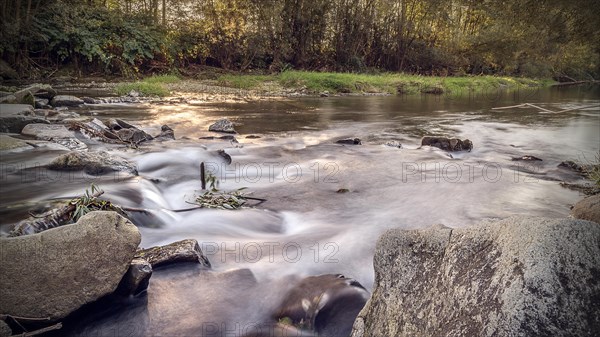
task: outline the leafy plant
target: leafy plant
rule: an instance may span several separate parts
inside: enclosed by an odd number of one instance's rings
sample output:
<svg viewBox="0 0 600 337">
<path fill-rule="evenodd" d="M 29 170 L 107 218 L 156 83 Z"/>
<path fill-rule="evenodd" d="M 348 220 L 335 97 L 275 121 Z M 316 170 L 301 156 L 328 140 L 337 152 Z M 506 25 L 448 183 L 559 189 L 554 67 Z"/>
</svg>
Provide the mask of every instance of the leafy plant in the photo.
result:
<svg viewBox="0 0 600 337">
<path fill-rule="evenodd" d="M 101 210 L 112 210 L 124 214 L 120 207 L 114 205 L 109 201 L 103 200 L 99 200 L 96 195 L 100 193 L 97 192 L 102 192 L 96 185 L 92 183 L 90 189 L 86 189 L 85 193 L 82 196 L 72 199 L 69 204 L 75 206 L 75 208 L 71 214 L 70 221 L 76 222 L 82 217 L 88 213 L 92 211 Z"/>
</svg>

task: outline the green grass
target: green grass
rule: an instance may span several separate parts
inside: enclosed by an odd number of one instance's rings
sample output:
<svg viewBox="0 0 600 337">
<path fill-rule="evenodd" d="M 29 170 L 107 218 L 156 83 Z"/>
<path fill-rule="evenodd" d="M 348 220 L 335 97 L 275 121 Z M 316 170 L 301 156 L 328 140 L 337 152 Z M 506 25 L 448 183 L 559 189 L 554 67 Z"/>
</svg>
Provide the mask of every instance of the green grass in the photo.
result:
<svg viewBox="0 0 600 337">
<path fill-rule="evenodd" d="M 218 78 L 219 85 L 251 90 L 255 89 L 259 91 L 266 82 L 274 82 L 285 88 L 306 88 L 309 92 L 316 93 L 327 91 L 331 93 L 377 93 L 400 94 L 415 94 L 419 93 L 448 94 L 460 92 L 467 90 L 487 90 L 501 88 L 513 89 L 525 87 L 538 87 L 547 86 L 554 82 L 547 80 L 540 80 L 521 78 L 491 76 L 435 77 L 394 73 L 372 74 L 338 73 L 299 71 L 286 71 L 279 74 L 273 75 L 223 75 Z"/>
<path fill-rule="evenodd" d="M 166 84 L 175 83 L 180 81 L 180 78 L 174 75 L 156 75 L 144 79 L 140 81 L 123 83 L 118 84 L 115 88 L 115 92 L 119 95 L 126 95 L 133 90 L 137 91 L 143 96 L 156 96 L 163 97 L 169 95 L 169 90 L 163 85 Z"/>
</svg>

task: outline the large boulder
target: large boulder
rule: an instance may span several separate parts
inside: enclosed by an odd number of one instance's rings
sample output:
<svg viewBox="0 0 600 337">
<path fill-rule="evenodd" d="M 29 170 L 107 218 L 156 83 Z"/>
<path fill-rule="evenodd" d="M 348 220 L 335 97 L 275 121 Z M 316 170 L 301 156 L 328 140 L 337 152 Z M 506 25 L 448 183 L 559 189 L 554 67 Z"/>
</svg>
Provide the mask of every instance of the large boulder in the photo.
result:
<svg viewBox="0 0 600 337">
<path fill-rule="evenodd" d="M 91 175 L 99 175 L 107 173 L 121 171 L 136 175 L 138 174 L 136 166 L 125 159 L 111 155 L 105 151 L 95 152 L 84 152 L 72 151 L 56 158 L 49 164 L 48 168 L 52 170 L 73 171 L 81 170 Z"/>
<path fill-rule="evenodd" d="M 115 212 L 98 211 L 88 213 L 75 224 L 55 228 L 36 234 L 0 239 L 2 273 L 0 273 L 0 312 L 7 315 L 34 318 L 49 318 L 53 320 L 59 320 L 84 305 L 114 292 L 128 268 L 141 239 L 138 229 L 129 221 Z"/>
<path fill-rule="evenodd" d="M 50 104 L 55 107 L 67 106 L 68 108 L 69 106 L 74 107 L 79 106 L 85 103 L 83 100 L 75 96 L 69 95 L 58 95 L 53 97 Z"/>
<path fill-rule="evenodd" d="M 50 99 L 54 97 L 57 93 L 50 85 L 46 84 L 32 84 L 32 85 L 16 92 L 14 94 L 18 102 L 21 102 L 29 104 L 29 100 L 33 99 L 33 95 L 37 96 Z"/>
<path fill-rule="evenodd" d="M 408 230 L 394 229 L 385 233 L 378 241 L 374 259 L 375 285 L 373 295 L 354 323 L 352 336 L 594 336 L 600 329 L 600 226 L 595 223 L 581 220 L 515 217 L 495 222 L 489 221 L 477 226 L 455 229 L 438 226 L 423 230 Z"/>
<path fill-rule="evenodd" d="M 33 107 L 31 105 L 21 104 L 0 104 L 0 132 L 7 133 L 20 133 L 23 128 L 28 124 L 35 123 L 42 123 L 49 124 L 49 122 L 43 118 L 35 115 Z"/>
<path fill-rule="evenodd" d="M 576 203 L 571 211 L 571 215 L 575 218 L 584 220 L 593 221 L 600 224 L 600 194 L 597 194 L 586 198 Z"/>
<path fill-rule="evenodd" d="M 233 123 L 227 119 L 222 119 L 218 120 L 209 126 L 209 131 L 228 133 L 236 133 Z"/>
</svg>

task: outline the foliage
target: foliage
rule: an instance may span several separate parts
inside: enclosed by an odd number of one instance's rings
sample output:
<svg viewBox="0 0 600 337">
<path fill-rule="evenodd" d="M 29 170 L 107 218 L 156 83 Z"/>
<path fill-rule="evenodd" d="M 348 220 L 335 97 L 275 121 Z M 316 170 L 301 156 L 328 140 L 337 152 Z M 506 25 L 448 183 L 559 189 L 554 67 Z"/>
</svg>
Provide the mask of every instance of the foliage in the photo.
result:
<svg viewBox="0 0 600 337">
<path fill-rule="evenodd" d="M 306 87 L 311 93 L 318 93 L 326 91 L 333 93 L 372 93 L 407 94 L 431 91 L 432 88 L 436 88 L 442 92 L 455 94 L 466 93 L 473 91 L 497 90 L 502 87 L 509 89 L 517 89 L 525 87 L 537 87 L 546 86 L 554 82 L 546 80 L 534 80 L 523 78 L 492 76 L 433 77 L 395 73 L 367 74 L 295 71 L 291 70 L 274 75 L 221 75 L 217 81 L 221 85 L 244 89 L 259 89 L 271 82 L 278 82 L 282 87 L 293 88 Z"/>
<path fill-rule="evenodd" d="M 144 96 L 156 96 L 163 97 L 169 95 L 169 90 L 165 88 L 164 84 L 176 83 L 180 81 L 180 77 L 173 75 L 159 75 L 157 76 L 153 76 L 146 78 L 141 81 L 122 83 L 118 84 L 115 88 L 115 92 L 119 95 L 126 95 L 132 91 L 136 91 Z"/>
<path fill-rule="evenodd" d="M 247 188 L 241 188 L 231 192 L 219 191 L 218 187 L 219 183 L 217 177 L 209 173 L 206 179 L 210 188 L 195 198 L 195 204 L 196 204 L 203 208 L 209 208 L 233 210 L 241 208 L 246 204 L 246 199 L 247 193 L 241 192 Z"/>
<path fill-rule="evenodd" d="M 38 1 L 5 0 L 1 7 L 0 55 L 23 74 L 33 69 L 70 64 L 76 68 L 130 76 L 143 72 L 163 73 L 171 68 L 198 65 L 216 66 L 232 70 L 264 69 L 272 73 L 294 69 L 365 73 L 375 69 L 441 76 L 488 75 L 541 77 L 568 76 L 579 79 L 600 78 L 600 9 L 595 0 L 510 0 L 501 2 L 464 0 L 280 0 L 242 0 L 172 1 L 119 0 L 101 1 L 52 0 Z M 315 87 L 353 92 L 356 88 L 347 86 L 344 78 L 327 79 L 315 78 L 309 82 Z"/>
<path fill-rule="evenodd" d="M 86 214 L 92 211 L 103 210 L 111 210 L 116 211 L 123 214 L 123 211 L 117 206 L 113 205 L 110 201 L 100 200 L 93 195 L 100 190 L 96 185 L 92 184 L 89 191 L 87 188 L 85 192 L 82 196 L 72 199 L 69 204 L 76 206 L 71 215 L 71 221 L 76 222 L 82 217 Z"/>
</svg>

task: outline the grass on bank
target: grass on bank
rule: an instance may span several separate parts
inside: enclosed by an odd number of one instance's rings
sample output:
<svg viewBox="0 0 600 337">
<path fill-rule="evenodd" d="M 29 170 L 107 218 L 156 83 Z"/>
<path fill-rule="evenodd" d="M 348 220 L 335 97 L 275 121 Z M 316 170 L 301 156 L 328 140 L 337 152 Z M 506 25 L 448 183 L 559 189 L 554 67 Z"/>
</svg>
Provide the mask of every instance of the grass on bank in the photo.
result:
<svg viewBox="0 0 600 337">
<path fill-rule="evenodd" d="M 316 93 L 326 92 L 333 93 L 374 93 L 405 94 L 428 93 L 437 94 L 461 92 L 467 90 L 485 90 L 501 88 L 514 89 L 521 87 L 539 87 L 551 85 L 553 81 L 544 79 L 540 80 L 523 78 L 491 76 L 440 77 L 412 75 L 397 73 L 370 74 L 336 73 L 300 71 L 286 71 L 275 75 L 221 75 L 217 80 L 219 85 L 249 90 L 259 90 L 270 82 L 274 82 L 285 88 L 306 88 L 309 92 Z"/>
<path fill-rule="evenodd" d="M 156 75 L 144 79 L 140 81 L 123 83 L 118 84 L 115 88 L 115 92 L 119 95 L 128 95 L 132 90 L 139 92 L 143 96 L 156 96 L 163 97 L 169 95 L 169 90 L 164 86 L 167 84 L 176 83 L 180 81 L 180 77 L 173 75 Z"/>
</svg>

